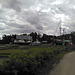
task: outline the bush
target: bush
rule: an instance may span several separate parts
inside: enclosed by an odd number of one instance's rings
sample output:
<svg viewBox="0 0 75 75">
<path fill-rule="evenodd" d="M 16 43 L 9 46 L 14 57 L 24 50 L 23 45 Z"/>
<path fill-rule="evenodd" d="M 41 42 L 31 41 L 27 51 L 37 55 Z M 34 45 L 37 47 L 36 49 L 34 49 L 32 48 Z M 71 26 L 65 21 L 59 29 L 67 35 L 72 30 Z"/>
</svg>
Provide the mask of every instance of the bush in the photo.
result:
<svg viewBox="0 0 75 75">
<path fill-rule="evenodd" d="M 8 59 L 4 61 L 3 62 L 3 67 L 2 65 L 3 70 L 0 70 L 2 73 L 3 71 L 3 74 L 7 75 L 5 74 L 9 75 L 7 74 L 12 75 L 13 74 L 14 75 L 14 73 L 17 73 L 18 75 L 22 75 L 20 74 L 25 75 L 36 75 L 42 71 L 42 68 L 46 67 L 46 66 L 49 61 L 49 65 L 50 67 L 56 62 L 57 62 L 61 55 L 57 54 L 60 53 L 59 48 L 60 47 L 56 48 L 44 47 L 39 48 L 41 47 L 37 48 L 38 47 L 34 48 L 30 48 L 32 49 L 25 53 L 25 52 L 12 53 L 14 54 L 10 55 L 9 59 Z"/>
</svg>

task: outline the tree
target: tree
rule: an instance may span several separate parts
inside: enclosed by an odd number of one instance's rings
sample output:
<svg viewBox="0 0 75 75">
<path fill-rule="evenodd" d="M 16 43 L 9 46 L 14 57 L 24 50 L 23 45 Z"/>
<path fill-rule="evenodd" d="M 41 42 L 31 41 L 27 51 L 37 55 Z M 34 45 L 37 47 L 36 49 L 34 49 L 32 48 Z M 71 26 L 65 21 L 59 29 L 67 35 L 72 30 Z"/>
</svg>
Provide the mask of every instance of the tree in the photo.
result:
<svg viewBox="0 0 75 75">
<path fill-rule="evenodd" d="M 35 32 L 34 34 L 33 32 L 28 35 L 32 36 L 33 41 L 32 42 L 36 41 L 37 37 L 37 33 Z"/>
<path fill-rule="evenodd" d="M 71 35 L 72 43 L 75 44 L 75 32 L 72 32 Z"/>
<path fill-rule="evenodd" d="M 8 35 L 3 35 L 3 44 L 9 44 L 10 43 L 12 38 L 11 39 L 11 35 L 6 36 Z"/>
</svg>

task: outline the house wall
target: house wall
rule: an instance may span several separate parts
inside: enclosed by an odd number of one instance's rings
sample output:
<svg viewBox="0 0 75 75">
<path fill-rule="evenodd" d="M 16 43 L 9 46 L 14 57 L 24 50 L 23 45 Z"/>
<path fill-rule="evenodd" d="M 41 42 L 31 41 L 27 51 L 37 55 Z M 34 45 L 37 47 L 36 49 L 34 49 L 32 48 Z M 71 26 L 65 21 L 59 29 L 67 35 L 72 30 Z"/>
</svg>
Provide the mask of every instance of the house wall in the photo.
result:
<svg viewBox="0 0 75 75">
<path fill-rule="evenodd" d="M 30 36 L 20 35 L 16 35 L 16 39 L 19 40 L 25 40 L 32 41 L 32 37 Z"/>
</svg>

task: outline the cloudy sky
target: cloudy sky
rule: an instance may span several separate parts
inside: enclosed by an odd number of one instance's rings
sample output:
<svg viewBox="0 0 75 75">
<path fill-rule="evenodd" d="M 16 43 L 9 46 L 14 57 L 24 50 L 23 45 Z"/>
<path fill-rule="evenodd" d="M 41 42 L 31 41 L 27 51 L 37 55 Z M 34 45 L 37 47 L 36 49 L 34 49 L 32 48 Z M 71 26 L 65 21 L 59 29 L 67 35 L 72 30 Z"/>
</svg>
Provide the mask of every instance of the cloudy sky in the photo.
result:
<svg viewBox="0 0 75 75">
<path fill-rule="evenodd" d="M 59 27 L 58 29 L 57 26 L 61 24 L 63 30 L 63 28 L 65 28 L 65 32 L 68 33 L 69 33 L 75 30 L 75 0 L 0 0 L 0 35 L 7 34 L 13 34 L 28 33 L 32 32 L 45 33 L 50 35 L 51 34 L 59 35 Z M 60 21 L 61 19 L 61 23 Z M 56 27 L 57 29 L 56 31 Z"/>
</svg>

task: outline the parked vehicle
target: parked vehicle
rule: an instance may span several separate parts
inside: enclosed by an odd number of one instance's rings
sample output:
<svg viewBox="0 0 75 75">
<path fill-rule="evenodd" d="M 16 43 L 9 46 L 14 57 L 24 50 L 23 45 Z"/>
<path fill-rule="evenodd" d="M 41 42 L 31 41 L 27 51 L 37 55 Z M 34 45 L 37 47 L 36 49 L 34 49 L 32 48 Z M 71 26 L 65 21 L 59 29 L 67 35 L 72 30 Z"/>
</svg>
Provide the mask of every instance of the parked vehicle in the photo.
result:
<svg viewBox="0 0 75 75">
<path fill-rule="evenodd" d="M 41 45 L 41 42 L 37 41 L 30 44 L 31 45 Z"/>
</svg>

